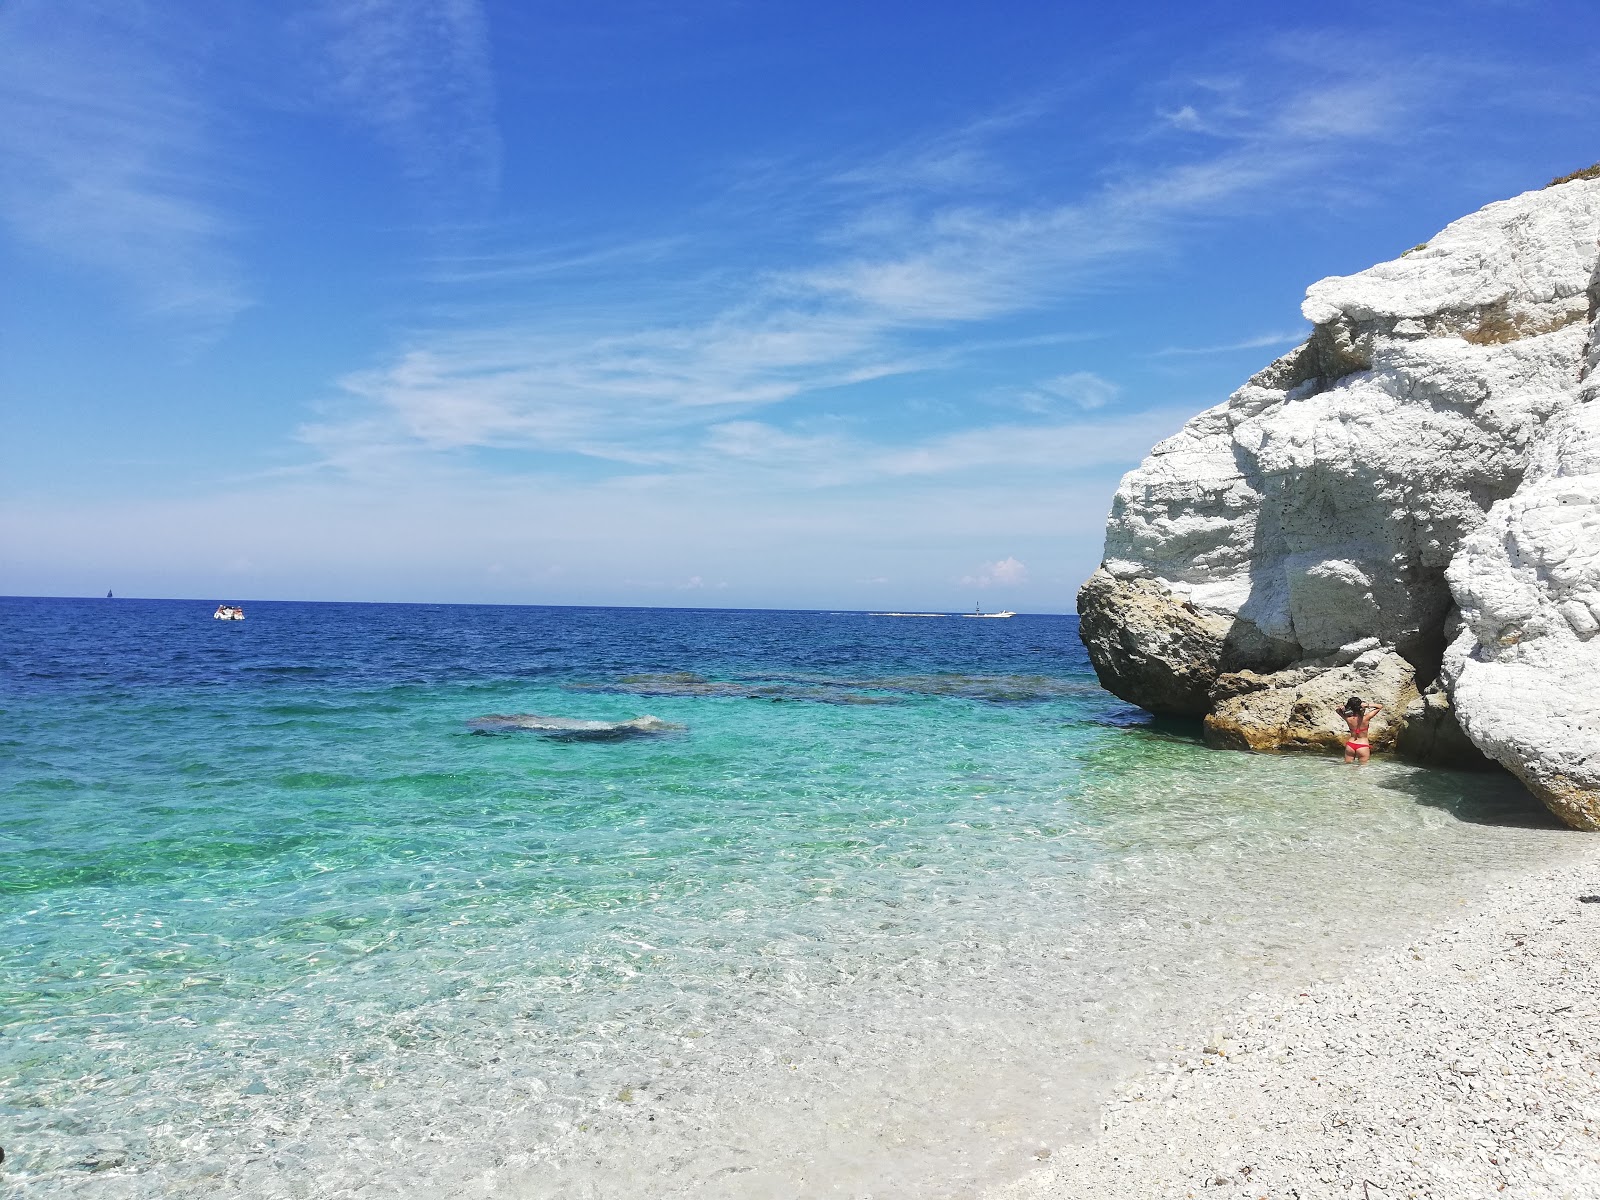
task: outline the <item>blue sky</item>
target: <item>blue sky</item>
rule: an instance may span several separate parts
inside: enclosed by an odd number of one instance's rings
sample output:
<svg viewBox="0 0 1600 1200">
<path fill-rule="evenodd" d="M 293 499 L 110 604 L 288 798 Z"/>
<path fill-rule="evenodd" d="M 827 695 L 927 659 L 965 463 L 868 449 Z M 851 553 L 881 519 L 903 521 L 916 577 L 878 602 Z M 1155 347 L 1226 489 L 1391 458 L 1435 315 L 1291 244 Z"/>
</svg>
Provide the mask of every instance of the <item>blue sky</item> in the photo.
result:
<svg viewBox="0 0 1600 1200">
<path fill-rule="evenodd" d="M 1304 287 L 1394 256 L 1459 215 L 1600 159 L 1600 19 L 1591 0 L 1137 4 L 680 0 L 493 3 L 464 0 L 307 0 L 297 3 L 8 0 L 0 13 L 0 585 L 8 593 L 734 606 L 1071 609 L 1074 590 L 1096 563 L 1113 486 L 1150 446 L 1301 338 Z"/>
</svg>

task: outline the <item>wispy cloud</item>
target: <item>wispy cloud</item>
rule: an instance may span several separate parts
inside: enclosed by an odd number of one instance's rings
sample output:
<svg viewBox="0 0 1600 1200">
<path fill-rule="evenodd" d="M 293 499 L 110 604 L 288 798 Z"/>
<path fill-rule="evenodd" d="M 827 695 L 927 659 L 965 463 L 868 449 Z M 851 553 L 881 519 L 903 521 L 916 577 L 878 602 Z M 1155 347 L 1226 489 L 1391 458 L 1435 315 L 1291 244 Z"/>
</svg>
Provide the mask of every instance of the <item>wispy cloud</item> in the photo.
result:
<svg viewBox="0 0 1600 1200">
<path fill-rule="evenodd" d="M 936 130 L 886 152 L 840 167 L 828 177 L 831 185 L 870 194 L 925 196 L 930 193 L 983 191 L 1004 187 L 1014 180 L 1013 172 L 996 150 L 995 141 L 1012 132 L 1028 130 L 1052 110 L 1051 98 L 1043 94 L 1024 98 L 950 128 Z"/>
<path fill-rule="evenodd" d="M 425 280 L 440 285 L 481 287 L 504 284 L 521 285 L 553 281 L 611 281 L 670 261 L 672 255 L 686 248 L 690 240 L 684 235 L 647 237 L 624 241 L 593 241 L 556 246 L 523 244 L 466 250 L 454 248 L 448 253 L 435 255 L 425 268 Z"/>
<path fill-rule="evenodd" d="M 1082 409 L 1089 410 L 1102 408 L 1116 399 L 1121 390 L 1120 386 L 1092 372 L 1078 371 L 1057 376 L 1040 382 L 1028 395 L 1036 400 L 1055 401 L 1064 400 Z M 1046 408 L 1046 404 L 1037 404 L 1040 409 Z"/>
<path fill-rule="evenodd" d="M 350 465 L 366 451 L 412 447 L 439 451 L 482 446 L 581 454 L 616 461 L 652 462 L 657 456 L 641 447 L 639 439 L 658 437 L 779 401 L 808 389 L 849 384 L 915 369 L 908 359 L 895 360 L 857 324 L 777 312 L 764 320 L 730 316 L 701 325 L 575 338 L 531 330 L 507 329 L 433 339 L 390 365 L 350 375 L 341 382 L 347 398 L 370 402 L 356 418 L 341 417 L 304 428 L 301 436 L 337 465 Z"/>
<path fill-rule="evenodd" d="M 207 111 L 188 80 L 147 43 L 149 25 L 125 5 L 91 3 L 61 4 L 20 0 L 0 10 L 0 214 L 21 239 L 61 259 L 117 277 L 147 314 L 172 318 L 205 336 L 247 305 L 248 299 L 230 245 L 234 230 L 217 198 L 226 183 Z"/>
<path fill-rule="evenodd" d="M 1218 64 L 1207 72 L 1176 76 L 1169 83 L 1175 106 L 1156 110 L 1161 121 L 1158 131 L 1181 135 L 1198 135 L 1242 145 L 1298 142 L 1330 144 L 1360 139 L 1390 142 L 1410 136 L 1412 130 L 1394 119 L 1445 102 L 1447 92 L 1482 73 L 1479 65 L 1456 58 L 1446 64 L 1422 52 L 1397 59 L 1386 50 L 1356 39 L 1306 32 L 1294 37 L 1278 37 L 1248 53 L 1255 67 L 1231 70 Z M 1296 82 L 1285 87 L 1280 73 L 1287 70 Z"/>
<path fill-rule="evenodd" d="M 100 0 L 18 0 L 0 8 L 0 216 L 19 239 L 58 258 L 117 278 L 145 314 L 170 318 L 191 337 L 207 340 L 251 302 L 240 251 L 244 179 L 230 136 L 248 125 L 246 89 L 230 91 L 233 75 L 250 74 L 275 106 L 285 94 L 319 116 L 340 113 L 389 148 L 436 220 L 466 217 L 495 191 L 500 158 L 486 25 L 477 0 L 316 0 L 290 20 L 299 53 L 284 61 L 269 54 L 241 69 L 257 38 L 272 42 L 284 18 L 238 13 L 199 40 L 180 14 Z"/>
<path fill-rule="evenodd" d="M 1216 345 L 1196 347 L 1167 347 L 1152 353 L 1153 358 L 1220 355 L 1234 352 L 1296 345 L 1308 337 L 1309 329 L 1266 333 L 1237 341 Z"/>
<path fill-rule="evenodd" d="M 1206 130 L 1206 126 L 1198 111 L 1193 105 L 1186 104 L 1171 112 L 1162 112 L 1160 115 L 1175 128 L 1187 132 L 1198 132 Z"/>
<path fill-rule="evenodd" d="M 1185 414 L 1172 410 L 1155 410 L 1034 422 L 985 425 L 942 434 L 883 441 L 839 430 L 817 432 L 789 430 L 758 421 L 743 420 L 713 425 L 702 441 L 663 451 L 654 465 L 665 473 L 649 477 L 653 486 L 675 486 L 688 476 L 752 490 L 763 488 L 784 490 L 861 489 L 887 483 L 899 487 L 925 480 L 945 486 L 973 487 L 1031 478 L 1064 478 L 1137 460 L 1149 447 L 1156 431 L 1178 428 Z"/>
<path fill-rule="evenodd" d="M 299 23 L 311 68 L 327 98 L 372 133 L 396 155 L 404 174 L 434 199 L 455 205 L 487 199 L 498 183 L 502 150 L 494 116 L 494 91 L 487 22 L 479 0 L 316 0 Z"/>
<path fill-rule="evenodd" d="M 929 349 L 932 333 L 947 344 L 966 328 L 978 342 L 985 323 L 1106 286 L 1195 223 L 1289 202 L 1372 137 L 1405 124 L 1428 94 L 1413 78 L 1403 84 L 1360 67 L 1254 93 L 1237 79 L 1195 86 L 1194 118 L 1223 132 L 1199 136 L 1180 153 L 1149 143 L 1147 162 L 1074 187 L 1059 202 L 1012 205 L 951 197 L 961 162 L 977 162 L 990 150 L 985 122 L 968 123 L 944 140 L 931 136 L 897 161 L 880 156 L 856 172 L 834 169 L 805 236 L 791 248 L 789 266 L 719 281 L 720 308 L 696 296 L 670 316 L 633 294 L 625 332 L 605 308 L 493 316 L 481 329 L 421 331 L 391 361 L 346 377 L 325 418 L 301 432 L 331 465 L 348 466 L 396 452 L 494 447 L 579 455 L 666 470 L 688 469 L 709 451 L 740 461 L 807 460 L 830 448 L 812 431 L 750 421 L 761 410 L 859 384 L 930 370 L 951 361 L 949 348 Z M 865 457 L 882 473 L 925 471 L 962 453 L 986 455 L 985 434 L 977 432 Z M 1118 394 L 1115 384 L 1087 372 L 1066 371 L 1035 389 L 1039 416 L 1064 402 L 1085 410 L 1105 408 Z M 1047 117 L 1037 107 L 1006 112 L 995 130 Z M 1027 439 L 1002 428 L 993 437 L 1027 456 Z M 892 183 L 912 199 L 884 205 L 881 195 Z M 1188 118 L 1161 122 L 1184 136 Z M 1345 125 L 1329 118 L 1343 107 L 1354 114 Z M 1275 334 L 1233 348 L 1275 344 Z M 1179 347 L 1162 354 L 1225 352 Z M 683 299 L 662 285 L 664 305 Z M 1055 445 L 1048 430 L 1035 444 Z"/>
</svg>

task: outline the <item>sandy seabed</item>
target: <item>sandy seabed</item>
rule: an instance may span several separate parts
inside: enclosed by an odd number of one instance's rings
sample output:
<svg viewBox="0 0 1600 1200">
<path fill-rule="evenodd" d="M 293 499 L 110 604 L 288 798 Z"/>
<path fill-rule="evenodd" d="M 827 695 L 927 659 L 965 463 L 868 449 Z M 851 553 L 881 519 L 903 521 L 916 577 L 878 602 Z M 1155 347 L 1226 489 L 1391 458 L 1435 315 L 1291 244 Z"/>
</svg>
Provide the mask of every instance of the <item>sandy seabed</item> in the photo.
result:
<svg viewBox="0 0 1600 1200">
<path fill-rule="evenodd" d="M 1255 996 L 1187 1054 L 1160 1063 L 1122 1085 L 1104 1107 L 1101 1134 L 1085 1144 L 1056 1149 L 1041 1168 L 1017 1183 L 986 1193 L 986 1200 L 1123 1200 L 1225 1196 L 1293 1200 L 1451 1200 L 1484 1197 L 1530 1200 L 1600 1200 L 1600 841 L 1549 869 L 1493 888 L 1412 944 L 1375 959 L 1345 978 L 1289 996 Z"/>
</svg>

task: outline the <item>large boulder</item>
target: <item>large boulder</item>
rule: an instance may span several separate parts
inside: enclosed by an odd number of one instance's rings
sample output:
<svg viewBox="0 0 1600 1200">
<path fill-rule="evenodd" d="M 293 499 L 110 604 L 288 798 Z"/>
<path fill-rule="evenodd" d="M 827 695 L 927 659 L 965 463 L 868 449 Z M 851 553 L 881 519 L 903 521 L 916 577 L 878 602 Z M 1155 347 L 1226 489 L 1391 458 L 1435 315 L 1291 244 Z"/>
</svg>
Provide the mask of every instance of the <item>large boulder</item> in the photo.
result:
<svg viewBox="0 0 1600 1200">
<path fill-rule="evenodd" d="M 1248 621 L 1201 609 L 1152 580 L 1134 578 L 1120 582 L 1102 567 L 1086 582 L 1080 594 L 1080 636 L 1089 647 L 1104 686 L 1115 695 L 1161 713 L 1200 716 L 1210 709 L 1209 691 L 1219 671 L 1293 661 L 1292 648 L 1263 637 Z"/>
<path fill-rule="evenodd" d="M 1079 595 L 1084 639 L 1101 680 L 1117 695 L 1157 712 L 1211 714 L 1215 739 L 1259 749 L 1304 747 L 1307 731 L 1279 717 L 1277 691 L 1304 689 L 1303 681 L 1214 695 L 1219 676 L 1305 670 L 1371 640 L 1409 665 L 1413 737 L 1397 712 L 1392 733 L 1424 759 L 1481 762 L 1473 744 L 1520 774 L 1566 820 L 1600 820 L 1592 800 L 1600 761 L 1583 738 L 1535 734 L 1578 724 L 1593 732 L 1600 622 L 1595 560 L 1576 549 L 1600 500 L 1595 420 L 1583 379 L 1596 313 L 1600 180 L 1578 180 L 1494 204 L 1452 224 L 1423 247 L 1355 275 L 1323 280 L 1310 288 L 1302 311 L 1314 326 L 1308 341 L 1252 378 L 1226 402 L 1195 417 L 1121 481 L 1108 522 L 1104 562 Z M 1441 677 L 1457 605 L 1467 621 Z M 1565 682 L 1525 699 L 1549 671 Z"/>
</svg>

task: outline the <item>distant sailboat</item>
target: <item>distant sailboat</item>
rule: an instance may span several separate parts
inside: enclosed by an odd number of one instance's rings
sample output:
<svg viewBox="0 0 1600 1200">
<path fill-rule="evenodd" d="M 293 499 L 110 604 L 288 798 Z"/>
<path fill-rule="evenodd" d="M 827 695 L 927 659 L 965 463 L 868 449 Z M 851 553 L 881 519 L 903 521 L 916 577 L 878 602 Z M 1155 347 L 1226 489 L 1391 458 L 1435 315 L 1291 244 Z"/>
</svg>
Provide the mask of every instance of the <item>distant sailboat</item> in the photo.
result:
<svg viewBox="0 0 1600 1200">
<path fill-rule="evenodd" d="M 114 598 L 112 590 L 108 589 L 106 596 L 107 599 Z"/>
</svg>

